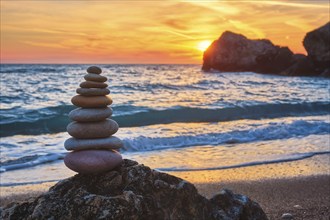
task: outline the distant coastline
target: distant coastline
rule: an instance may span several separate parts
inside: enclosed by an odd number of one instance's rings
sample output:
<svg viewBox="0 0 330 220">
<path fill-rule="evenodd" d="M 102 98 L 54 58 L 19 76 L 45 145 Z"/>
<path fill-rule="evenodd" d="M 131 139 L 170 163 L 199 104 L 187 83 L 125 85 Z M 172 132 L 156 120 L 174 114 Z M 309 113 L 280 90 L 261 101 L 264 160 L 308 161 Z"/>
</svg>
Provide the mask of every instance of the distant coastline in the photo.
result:
<svg viewBox="0 0 330 220">
<path fill-rule="evenodd" d="M 330 77 L 330 21 L 327 24 L 308 33 L 306 35 L 303 41 L 303 44 L 307 52 L 307 56 L 303 54 L 295 54 L 287 47 L 282 47 L 275 45 L 268 39 L 252 40 L 246 38 L 245 36 L 228 31 L 224 32 L 219 39 L 214 41 L 204 53 L 203 60 L 203 65 L 202 69 L 205 71 L 209 71 L 212 69 L 227 72 L 253 72 L 267 74 L 276 74 L 288 76 L 321 76 Z"/>
</svg>

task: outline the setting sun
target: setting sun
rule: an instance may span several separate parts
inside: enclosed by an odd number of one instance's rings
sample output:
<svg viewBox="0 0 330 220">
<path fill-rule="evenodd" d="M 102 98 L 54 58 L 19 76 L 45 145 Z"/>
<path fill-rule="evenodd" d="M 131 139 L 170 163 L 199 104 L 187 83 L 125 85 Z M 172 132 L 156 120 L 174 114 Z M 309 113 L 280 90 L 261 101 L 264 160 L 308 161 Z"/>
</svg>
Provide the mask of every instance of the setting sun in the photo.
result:
<svg viewBox="0 0 330 220">
<path fill-rule="evenodd" d="M 206 40 L 199 42 L 197 46 L 197 49 L 204 52 L 209 46 L 212 42 L 209 40 Z"/>
</svg>

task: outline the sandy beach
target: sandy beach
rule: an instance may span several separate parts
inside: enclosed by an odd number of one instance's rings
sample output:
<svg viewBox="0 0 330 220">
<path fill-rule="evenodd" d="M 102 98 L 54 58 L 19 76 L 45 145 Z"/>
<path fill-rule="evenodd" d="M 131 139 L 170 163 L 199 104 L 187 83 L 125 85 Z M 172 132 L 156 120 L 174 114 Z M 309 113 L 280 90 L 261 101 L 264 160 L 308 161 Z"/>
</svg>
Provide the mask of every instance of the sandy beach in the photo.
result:
<svg viewBox="0 0 330 220">
<path fill-rule="evenodd" d="M 323 156 L 318 156 L 304 160 L 284 163 L 263 165 L 259 166 L 224 170 L 203 172 L 187 173 L 181 173 L 179 176 L 193 182 L 201 194 L 209 198 L 221 189 L 224 188 L 230 189 L 236 193 L 247 195 L 253 200 L 259 203 L 267 215 L 269 219 L 280 219 L 284 213 L 289 213 L 293 215 L 294 219 L 329 219 L 330 215 L 330 180 L 329 165 L 330 159 L 328 155 Z"/>
<path fill-rule="evenodd" d="M 329 155 L 323 155 L 304 160 L 284 163 L 263 165 L 251 167 L 212 171 L 188 172 L 176 172 L 171 174 L 182 178 L 194 183 L 200 194 L 209 198 L 221 189 L 226 188 L 231 190 L 237 193 L 247 195 L 254 201 L 258 202 L 270 219 L 280 219 L 284 213 L 289 213 L 293 215 L 295 219 L 329 219 L 330 213 L 330 177 L 328 167 L 329 159 Z M 48 183 L 9 187 L 1 187 L 1 207 L 5 206 L 12 202 L 22 202 L 37 196 L 48 190 L 48 188 L 57 182 L 50 182 Z"/>
<path fill-rule="evenodd" d="M 227 182 L 208 184 L 197 184 L 196 186 L 201 194 L 210 197 L 221 188 L 225 188 L 233 190 L 236 193 L 247 195 L 254 201 L 258 202 L 267 215 L 269 219 L 281 219 L 281 216 L 285 213 L 289 213 L 293 215 L 294 219 L 329 219 L 330 213 L 329 206 L 330 208 L 330 178 L 329 174 L 324 176 L 313 176 L 284 179 L 272 179 L 256 181 L 245 181 Z"/>
</svg>

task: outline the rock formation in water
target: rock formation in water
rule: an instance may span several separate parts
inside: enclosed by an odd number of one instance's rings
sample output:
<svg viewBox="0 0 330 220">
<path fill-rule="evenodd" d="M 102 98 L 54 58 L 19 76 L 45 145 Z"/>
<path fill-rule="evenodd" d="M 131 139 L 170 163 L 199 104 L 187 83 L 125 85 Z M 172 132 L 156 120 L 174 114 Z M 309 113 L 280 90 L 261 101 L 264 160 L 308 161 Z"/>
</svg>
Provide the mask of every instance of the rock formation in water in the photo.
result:
<svg viewBox="0 0 330 220">
<path fill-rule="evenodd" d="M 199 194 L 194 186 L 190 183 L 177 177 L 156 171 L 130 160 L 124 160 L 121 165 L 110 171 L 98 174 L 78 174 L 75 176 L 61 181 L 51 188 L 48 192 L 33 200 L 21 203 L 10 204 L 1 211 L 1 219 L 59 219 L 63 220 L 68 219 L 125 219 L 129 220 L 133 219 L 150 220 L 158 219 L 189 220 L 210 220 L 214 219 L 247 220 L 263 220 L 268 218 L 258 204 L 254 202 L 247 197 L 242 195 L 235 194 L 228 190 L 221 190 L 209 200 Z"/>
<path fill-rule="evenodd" d="M 227 31 L 222 34 L 219 39 L 214 41 L 204 53 L 202 70 L 207 71 L 213 69 L 226 72 L 233 72 L 248 71 L 269 74 L 275 74 L 297 76 L 310 76 L 315 75 L 330 76 L 330 22 L 325 25 L 307 34 L 304 40 L 304 45 L 308 54 L 307 56 L 300 54 L 295 54 L 287 47 L 282 47 L 274 45 L 272 42 L 266 39 L 256 40 L 251 40 L 242 35 Z"/>
<path fill-rule="evenodd" d="M 222 34 L 218 40 L 214 41 L 210 47 L 204 52 L 204 57 L 203 70 L 209 70 L 212 68 L 217 70 L 229 72 L 250 71 L 260 73 L 277 73 L 289 67 L 293 62 L 293 53 L 286 47 L 280 47 L 273 44 L 268 40 L 251 40 L 242 35 L 227 31 Z"/>
<path fill-rule="evenodd" d="M 67 126 L 67 131 L 72 137 L 65 141 L 65 148 L 71 152 L 64 158 L 65 165 L 72 170 L 79 173 L 92 174 L 108 171 L 119 165 L 122 161 L 121 155 L 116 151 L 123 146 L 121 140 L 113 135 L 118 131 L 118 124 L 113 120 L 108 118 L 112 115 L 112 109 L 107 106 L 112 104 L 112 99 L 108 95 L 111 91 L 105 87 L 109 86 L 105 82 L 107 81 L 107 77 L 101 76 L 102 70 L 98 67 L 92 66 L 87 69 L 87 73 L 84 77 L 86 81 L 81 83 L 79 88 L 77 90 L 78 95 L 74 96 L 71 101 L 74 105 L 80 107 L 72 111 L 69 114 L 70 119 L 74 121 Z"/>
<path fill-rule="evenodd" d="M 330 76 L 330 22 L 328 22 L 328 23 L 321 27 L 306 34 L 306 35 L 303 41 L 303 44 L 307 52 L 307 56 L 308 58 L 313 64 L 315 68 L 315 71 L 320 73 L 321 75 L 325 75 Z"/>
</svg>

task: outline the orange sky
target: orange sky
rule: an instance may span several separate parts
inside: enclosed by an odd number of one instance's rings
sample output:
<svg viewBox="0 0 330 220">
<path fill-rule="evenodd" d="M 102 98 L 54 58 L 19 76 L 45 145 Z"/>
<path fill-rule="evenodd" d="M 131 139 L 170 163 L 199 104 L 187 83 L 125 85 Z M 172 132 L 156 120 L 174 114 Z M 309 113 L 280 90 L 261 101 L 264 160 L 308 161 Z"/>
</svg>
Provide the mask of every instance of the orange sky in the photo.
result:
<svg viewBox="0 0 330 220">
<path fill-rule="evenodd" d="M 243 34 L 250 38 L 268 38 L 276 44 L 289 46 L 294 52 L 305 53 L 302 42 L 305 33 L 322 25 L 329 21 L 329 1 L 264 1 L 260 0 L 250 1 L 175 1 L 171 0 L 155 1 L 97 1 L 93 0 L 71 1 L 39 0 L 35 1 L 1 0 L 1 63 L 201 63 L 202 51 L 197 48 L 200 41 L 217 39 L 223 31 L 228 30 Z"/>
</svg>

